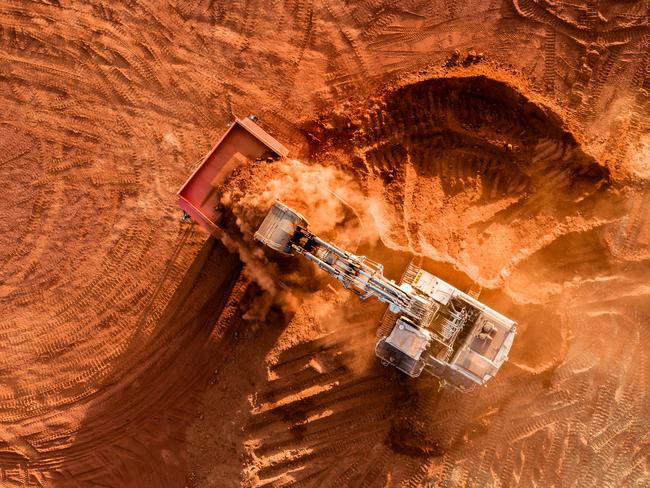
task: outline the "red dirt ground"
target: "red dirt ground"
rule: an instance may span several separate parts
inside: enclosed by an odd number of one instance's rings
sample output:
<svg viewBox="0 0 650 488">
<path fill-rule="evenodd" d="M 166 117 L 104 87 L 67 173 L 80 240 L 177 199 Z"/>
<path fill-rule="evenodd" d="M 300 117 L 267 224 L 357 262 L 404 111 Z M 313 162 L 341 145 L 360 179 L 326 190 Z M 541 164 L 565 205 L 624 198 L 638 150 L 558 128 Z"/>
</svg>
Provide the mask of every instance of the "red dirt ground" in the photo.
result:
<svg viewBox="0 0 650 488">
<path fill-rule="evenodd" d="M 546 0 L 432 1 L 136 2 L 112 4 L 2 1 L 0 9 L 0 168 L 5 196 L 0 203 L 0 486 L 220 487 L 237 486 L 650 486 L 650 285 L 650 5 L 647 1 L 566 3 Z M 225 182 L 223 204 L 241 249 L 253 249 L 249 237 L 268 205 L 278 195 L 301 209 L 324 237 L 385 263 L 388 276 L 397 279 L 413 255 L 421 258 L 429 270 L 463 289 L 482 287 L 481 300 L 520 323 L 511 358 L 488 387 L 467 394 L 439 391 L 433 379 L 408 380 L 374 360 L 374 335 L 384 308 L 376 302 L 361 302 L 303 263 L 238 252 L 179 219 L 174 193 L 234 118 L 255 112 L 264 128 L 291 149 L 291 160 L 249 165 Z"/>
</svg>

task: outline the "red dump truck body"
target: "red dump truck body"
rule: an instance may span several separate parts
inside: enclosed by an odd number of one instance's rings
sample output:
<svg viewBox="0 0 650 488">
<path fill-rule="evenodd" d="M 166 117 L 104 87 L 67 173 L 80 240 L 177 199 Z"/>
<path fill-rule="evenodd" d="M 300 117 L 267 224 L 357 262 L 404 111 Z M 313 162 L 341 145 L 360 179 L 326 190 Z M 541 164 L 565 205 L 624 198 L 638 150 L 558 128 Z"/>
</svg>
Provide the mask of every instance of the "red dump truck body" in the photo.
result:
<svg viewBox="0 0 650 488">
<path fill-rule="evenodd" d="M 213 235 L 218 235 L 217 213 L 215 209 L 220 197 L 216 188 L 228 175 L 231 171 L 240 165 L 257 159 L 270 157 L 275 158 L 288 156 L 288 149 L 267 133 L 250 118 L 241 118 L 234 121 L 228 130 L 204 158 L 202 162 L 177 193 L 179 206 L 196 222 Z"/>
</svg>

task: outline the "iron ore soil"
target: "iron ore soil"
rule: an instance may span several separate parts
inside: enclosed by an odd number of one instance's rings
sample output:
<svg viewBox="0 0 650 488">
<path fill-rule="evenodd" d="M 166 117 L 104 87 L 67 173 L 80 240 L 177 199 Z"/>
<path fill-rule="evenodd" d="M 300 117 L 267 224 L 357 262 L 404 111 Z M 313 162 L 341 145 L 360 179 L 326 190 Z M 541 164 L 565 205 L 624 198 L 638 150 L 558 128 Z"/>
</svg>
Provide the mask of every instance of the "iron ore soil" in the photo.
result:
<svg viewBox="0 0 650 488">
<path fill-rule="evenodd" d="M 63 487 L 279 487 L 650 486 L 650 5 L 647 0 L 621 2 L 516 0 L 208 2 L 30 2 L 1 0 L 0 19 L 0 485 Z M 459 288 L 481 290 L 481 300 L 520 323 L 510 360 L 487 386 L 465 394 L 439 390 L 433 378 L 408 379 L 374 360 L 374 336 L 384 310 L 376 301 L 362 302 L 307 265 L 266 256 L 259 262 L 248 261 L 249 231 L 278 191 L 295 202 L 326 237 L 386 263 L 386 275 L 397 280 L 412 257 Z M 292 160 L 243 168 L 225 182 L 222 202 L 238 244 L 226 246 L 180 218 L 174 194 L 233 119 L 254 113 L 262 127 L 290 149 Z"/>
</svg>

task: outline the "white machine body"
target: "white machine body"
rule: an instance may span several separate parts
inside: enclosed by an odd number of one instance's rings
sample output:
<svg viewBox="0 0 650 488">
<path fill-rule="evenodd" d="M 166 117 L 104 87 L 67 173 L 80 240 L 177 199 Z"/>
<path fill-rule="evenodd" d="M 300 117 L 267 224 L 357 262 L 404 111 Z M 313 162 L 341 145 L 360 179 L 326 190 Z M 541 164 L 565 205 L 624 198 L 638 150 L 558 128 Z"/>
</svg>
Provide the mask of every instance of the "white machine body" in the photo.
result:
<svg viewBox="0 0 650 488">
<path fill-rule="evenodd" d="M 411 262 L 399 285 L 383 276 L 383 266 L 362 256 L 355 255 L 321 239 L 307 230 L 308 222 L 303 216 L 280 202 L 275 202 L 254 237 L 269 247 L 285 254 L 300 254 L 334 277 L 346 288 L 365 299 L 372 296 L 387 304 L 388 308 L 380 325 L 375 352 L 385 365 L 390 364 L 411 377 L 416 377 L 425 371 L 440 379 L 441 383 L 464 391 L 476 385 L 483 385 L 494 376 L 507 359 L 516 333 L 516 323 L 467 294 Z"/>
</svg>

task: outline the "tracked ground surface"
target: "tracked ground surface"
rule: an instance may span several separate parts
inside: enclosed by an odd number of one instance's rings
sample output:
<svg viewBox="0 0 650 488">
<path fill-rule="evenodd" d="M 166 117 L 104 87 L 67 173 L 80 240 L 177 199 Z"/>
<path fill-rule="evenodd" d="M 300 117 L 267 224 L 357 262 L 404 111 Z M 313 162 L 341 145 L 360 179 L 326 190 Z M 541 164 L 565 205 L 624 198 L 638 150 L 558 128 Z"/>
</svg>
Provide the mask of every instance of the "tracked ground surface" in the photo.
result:
<svg viewBox="0 0 650 488">
<path fill-rule="evenodd" d="M 533 0 L 404 2 L 291 1 L 270 3 L 261 1 L 100 4 L 0 2 L 0 171 L 4 192 L 0 205 L 0 479 L 3 486 L 468 486 L 650 486 L 649 307 L 650 209 L 650 30 L 648 1 L 576 4 Z M 384 307 L 352 298 L 316 273 L 307 291 L 299 280 L 286 280 L 300 300 L 290 311 L 273 305 L 262 321 L 249 316 L 265 293 L 236 254 L 179 219 L 173 193 L 234 117 L 251 113 L 307 167 L 336 171 L 371 205 L 351 211 L 376 237 L 349 245 L 386 263 L 388 276 L 397 280 L 413 255 L 431 271 L 465 289 L 482 287 L 482 301 L 520 322 L 510 361 L 487 388 L 464 395 L 441 391 L 429 380 L 408 381 L 374 361 L 373 342 Z M 252 166 L 244 189 L 260 193 L 276 175 Z"/>
</svg>

